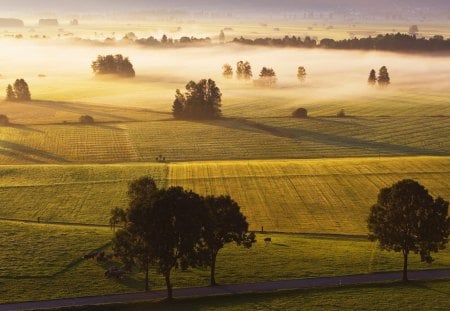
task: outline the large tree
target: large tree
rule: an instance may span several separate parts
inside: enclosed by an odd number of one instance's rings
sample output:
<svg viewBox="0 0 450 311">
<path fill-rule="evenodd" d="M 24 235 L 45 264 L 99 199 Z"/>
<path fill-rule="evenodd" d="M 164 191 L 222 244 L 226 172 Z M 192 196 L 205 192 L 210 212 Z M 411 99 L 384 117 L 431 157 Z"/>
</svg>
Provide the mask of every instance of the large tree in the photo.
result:
<svg viewBox="0 0 450 311">
<path fill-rule="evenodd" d="M 248 224 L 245 217 L 241 212 L 238 204 L 228 196 L 209 196 L 205 198 L 206 215 L 202 235 L 202 241 L 197 258 L 203 266 L 211 267 L 210 282 L 211 286 L 216 285 L 215 275 L 216 267 L 216 261 L 218 253 L 226 244 L 234 242 L 238 245 L 242 245 L 245 247 L 250 248 L 255 241 L 255 234 L 248 232 Z"/>
<path fill-rule="evenodd" d="M 386 66 L 382 66 L 379 71 L 378 78 L 377 77 L 378 83 L 378 85 L 381 87 L 385 87 L 389 85 L 390 83 L 390 77 Z"/>
<path fill-rule="evenodd" d="M 113 249 L 115 253 L 121 260 L 128 269 L 135 265 L 145 272 L 145 290 L 149 291 L 149 270 L 150 264 L 154 256 L 154 252 L 152 248 L 152 229 L 153 219 L 150 217 L 153 206 L 152 202 L 157 190 L 156 182 L 150 177 L 143 177 L 130 183 L 128 192 L 129 200 L 129 207 L 125 212 L 115 208 L 111 213 L 110 223 L 113 227 L 123 222 L 124 227 L 116 232 L 113 241 Z"/>
<path fill-rule="evenodd" d="M 259 84 L 268 87 L 272 87 L 276 84 L 277 80 L 275 71 L 271 68 L 263 67 L 260 73 L 259 78 Z"/>
<path fill-rule="evenodd" d="M 431 252 L 437 252 L 442 249 L 447 245 L 450 231 L 450 220 L 448 216 L 448 209 L 449 203 L 440 198 L 434 199 L 423 186 L 416 181 L 407 179 L 396 183 L 390 187 L 381 189 L 379 194 L 377 203 L 372 206 L 368 220 L 369 238 L 372 240 L 377 240 L 381 249 L 398 252 L 402 252 L 404 261 L 403 266 L 403 280 L 407 282 L 408 257 L 410 253 L 420 254 L 422 261 L 430 262 L 433 260 L 431 256 Z"/>
<path fill-rule="evenodd" d="M 131 62 L 128 57 L 124 57 L 120 54 L 115 55 L 107 55 L 105 56 L 99 55 L 96 60 L 92 63 L 91 67 L 96 75 L 101 75 L 110 74 L 115 75 L 126 78 L 130 78 L 135 77 L 135 71 Z"/>
<path fill-rule="evenodd" d="M 251 79 L 253 75 L 250 63 L 247 61 L 239 61 L 237 64 L 236 71 L 236 75 L 238 79 L 242 79 L 247 80 Z"/>
<path fill-rule="evenodd" d="M 171 277 L 171 272 L 173 268 L 178 267 L 187 268 L 190 264 L 187 258 L 191 257 L 201 238 L 202 226 L 204 214 L 203 201 L 200 196 L 191 191 L 187 191 L 180 187 L 172 187 L 167 189 L 159 190 L 155 197 L 151 211 L 147 218 L 150 219 L 150 244 L 153 251 L 153 257 L 160 273 L 164 276 L 166 283 L 168 299 L 173 299 Z"/>
<path fill-rule="evenodd" d="M 214 80 L 208 79 L 202 79 L 197 83 L 190 81 L 186 86 L 186 91 L 183 95 L 179 90 L 176 91 L 175 100 L 172 107 L 173 116 L 176 118 L 187 119 L 213 119 L 221 117 L 221 97 L 222 95 Z"/>
<path fill-rule="evenodd" d="M 15 98 L 20 101 L 29 101 L 31 100 L 31 96 L 27 82 L 23 79 L 17 79 L 14 84 L 13 89 L 14 87 Z"/>
</svg>

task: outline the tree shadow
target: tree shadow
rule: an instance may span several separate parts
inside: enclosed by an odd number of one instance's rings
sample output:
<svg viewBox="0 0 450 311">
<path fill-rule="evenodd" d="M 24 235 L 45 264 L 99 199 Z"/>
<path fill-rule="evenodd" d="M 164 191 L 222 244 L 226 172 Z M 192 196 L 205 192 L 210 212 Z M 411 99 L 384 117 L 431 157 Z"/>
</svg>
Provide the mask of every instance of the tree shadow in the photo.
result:
<svg viewBox="0 0 450 311">
<path fill-rule="evenodd" d="M 448 292 L 447 292 L 433 288 L 429 287 L 426 283 L 420 282 L 410 282 L 410 285 L 414 287 L 416 287 L 420 289 L 427 290 L 439 293 L 445 295 L 449 296 L 450 298 L 450 293 Z"/>
<path fill-rule="evenodd" d="M 41 150 L 3 140 L 0 140 L 0 147 L 5 149 L 0 151 L 3 154 L 11 157 L 20 158 L 24 160 L 30 161 L 37 164 L 40 163 L 44 163 L 44 161 L 37 159 L 31 158 L 30 155 L 35 157 L 62 163 L 67 163 L 71 162 L 61 157 L 53 154 L 46 151 Z"/>
<path fill-rule="evenodd" d="M 10 125 L 9 123 L 9 127 L 16 128 L 14 129 L 25 131 L 40 133 L 44 133 L 44 131 L 28 127 L 29 126 L 19 124 L 15 124 L 11 123 Z"/>
<path fill-rule="evenodd" d="M 238 130 L 261 133 L 265 132 L 273 136 L 278 137 L 291 139 L 297 141 L 306 141 L 324 144 L 331 146 L 335 146 L 364 149 L 377 153 L 397 155 L 425 155 L 446 156 L 450 155 L 450 152 L 426 149 L 403 145 L 392 144 L 387 142 L 373 141 L 358 138 L 349 136 L 341 136 L 334 134 L 324 133 L 311 131 L 306 129 L 289 127 L 280 127 L 259 123 L 255 121 L 242 118 L 223 118 L 216 120 L 197 120 L 192 122 L 217 126 Z"/>
</svg>

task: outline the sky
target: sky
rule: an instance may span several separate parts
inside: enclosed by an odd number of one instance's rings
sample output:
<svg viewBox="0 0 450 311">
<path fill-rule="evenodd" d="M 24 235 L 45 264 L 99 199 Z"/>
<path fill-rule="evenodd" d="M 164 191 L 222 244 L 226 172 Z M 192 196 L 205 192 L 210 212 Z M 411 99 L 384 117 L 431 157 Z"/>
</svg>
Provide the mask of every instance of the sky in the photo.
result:
<svg viewBox="0 0 450 311">
<path fill-rule="evenodd" d="M 271 12 L 279 10 L 306 10 L 310 9 L 333 10 L 378 10 L 383 9 L 387 11 L 394 9 L 407 9 L 413 7 L 426 8 L 430 10 L 450 10 L 450 1 L 446 0 L 375 0 L 274 0 L 192 0 L 188 1 L 184 0 L 129 0 L 125 1 L 121 0 L 101 0 L 91 1 L 81 0 L 77 1 L 67 0 L 16 0 L 12 1 L 8 0 L 0 0 L 0 10 L 21 10 L 28 11 L 37 10 L 74 11 L 84 12 L 89 11 L 103 11 L 147 9 L 158 9 L 162 8 L 204 10 L 224 9 L 236 12 L 243 10 L 250 10 Z"/>
</svg>

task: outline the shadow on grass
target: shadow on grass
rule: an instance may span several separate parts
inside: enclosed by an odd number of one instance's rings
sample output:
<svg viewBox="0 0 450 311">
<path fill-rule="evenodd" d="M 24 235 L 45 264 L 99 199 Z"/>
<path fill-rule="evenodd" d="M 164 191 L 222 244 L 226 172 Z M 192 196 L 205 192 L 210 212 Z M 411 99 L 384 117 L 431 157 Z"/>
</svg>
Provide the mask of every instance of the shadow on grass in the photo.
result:
<svg viewBox="0 0 450 311">
<path fill-rule="evenodd" d="M 18 158 L 29 161 L 35 163 L 41 163 L 46 162 L 39 159 L 39 158 L 52 161 L 64 163 L 69 163 L 69 161 L 59 156 L 53 154 L 49 152 L 37 149 L 27 146 L 7 141 L 3 140 L 0 140 L 0 148 L 4 148 L 0 152 L 1 153 L 7 156 Z M 31 156 L 37 157 L 38 159 L 31 158 Z"/>
</svg>

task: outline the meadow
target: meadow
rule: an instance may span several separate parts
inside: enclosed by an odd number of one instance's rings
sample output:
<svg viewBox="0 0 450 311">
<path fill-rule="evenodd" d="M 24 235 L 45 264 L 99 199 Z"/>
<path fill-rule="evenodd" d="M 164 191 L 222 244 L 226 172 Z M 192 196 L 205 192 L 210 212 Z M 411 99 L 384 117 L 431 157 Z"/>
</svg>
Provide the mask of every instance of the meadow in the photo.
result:
<svg viewBox="0 0 450 311">
<path fill-rule="evenodd" d="M 228 194 L 239 203 L 249 222 L 251 230 L 259 231 L 263 225 L 266 231 L 287 232 L 346 234 L 366 235 L 366 220 L 370 206 L 375 203 L 379 189 L 404 178 L 416 179 L 427 187 L 434 196 L 450 197 L 450 157 L 425 157 L 360 158 L 295 160 L 203 161 L 172 163 L 139 163 L 99 165 L 5 165 L 0 167 L 2 182 L 0 186 L 0 218 L 9 219 L 36 221 L 38 217 L 44 222 L 107 225 L 111 209 L 118 207 L 126 208 L 128 201 L 126 193 L 129 181 L 148 174 L 155 179 L 160 187 L 173 186 L 182 186 L 204 195 L 215 195 Z"/>
<path fill-rule="evenodd" d="M 0 255 L 0 303 L 18 301 L 64 298 L 141 291 L 143 287 L 143 275 L 139 273 L 128 275 L 120 280 L 104 278 L 103 273 L 108 266 L 118 263 L 97 263 L 93 260 L 84 260 L 80 257 L 93 250 L 103 249 L 110 253 L 108 245 L 113 232 L 108 228 L 26 223 L 4 221 L 0 221 L 0 242 L 4 246 Z M 393 271 L 401 269 L 402 260 L 399 254 L 389 253 L 378 250 L 376 244 L 361 238 L 275 234 L 257 234 L 258 242 L 249 250 L 229 245 L 218 254 L 217 281 L 224 284 L 340 275 L 386 271 Z M 209 270 L 191 269 L 185 272 L 174 270 L 173 280 L 175 287 L 184 287 L 207 286 L 209 279 Z M 437 254 L 432 265 L 421 263 L 418 256 L 411 256 L 411 269 L 449 268 L 450 251 L 446 250 Z M 151 269 L 151 289 L 164 289 L 164 279 Z M 265 237 L 272 237 L 272 244 L 267 244 L 263 241 Z"/>
<path fill-rule="evenodd" d="M 158 311 L 169 310 L 190 310 L 194 311 L 225 310 L 237 311 L 254 310 L 280 310 L 293 311 L 301 309 L 316 310 L 382 310 L 391 309 L 400 310 L 404 309 L 411 310 L 448 310 L 448 293 L 450 289 L 450 282 L 445 281 L 414 282 L 407 284 L 389 283 L 325 289 L 315 289 L 264 294 L 242 295 L 232 297 L 184 299 L 171 303 L 163 302 L 107 305 L 101 306 L 91 306 L 87 308 L 74 308 L 70 310 L 118 310 L 146 310 L 150 309 Z"/>
<path fill-rule="evenodd" d="M 204 195 L 230 194 L 240 205 L 252 229 L 259 232 L 262 226 L 267 234 L 258 234 L 258 243 L 249 251 L 229 245 L 219 254 L 217 276 L 219 283 L 236 283 L 399 270 L 402 266 L 399 254 L 382 252 L 366 238 L 366 220 L 370 206 L 375 203 L 379 189 L 404 178 L 417 179 L 435 195 L 450 199 L 450 111 L 448 83 L 449 64 L 447 55 L 404 55 L 395 53 L 255 48 L 230 45 L 199 48 L 155 50 L 130 46 L 100 46 L 62 42 L 56 40 L 40 41 L 0 39 L 0 86 L 4 87 L 21 76 L 30 84 L 33 101 L 26 103 L 0 101 L 0 113 L 8 116 L 12 124 L 0 128 L 0 302 L 84 296 L 138 291 L 142 289 L 142 275 L 137 273 L 120 280 L 107 280 L 102 274 L 108 265 L 82 260 L 81 256 L 92 250 L 109 249 L 112 232 L 108 226 L 110 210 L 117 207 L 126 208 L 128 182 L 145 175 L 153 176 L 159 187 L 182 186 Z M 215 121 L 175 121 L 170 113 L 175 91 L 189 81 L 209 77 L 215 79 L 223 93 L 223 118 Z M 283 305 L 289 310 L 300 304 L 317 308 L 317 299 L 323 299 L 324 307 L 342 305 L 334 291 L 312 291 L 304 295 L 285 293 L 268 297 L 237 297 L 226 307 L 237 309 Z M 256 87 L 252 83 L 221 78 L 221 65 L 242 59 L 251 61 L 256 79 L 261 66 L 274 66 L 278 79 L 277 87 L 269 90 Z M 90 64 L 97 54 L 120 53 L 131 57 L 138 76 L 132 81 L 93 78 Z M 360 304 L 362 310 L 388 291 L 408 303 L 416 291 L 396 285 L 375 285 L 359 288 L 347 288 L 336 290 L 353 306 L 356 293 L 366 293 L 368 300 Z M 177 287 L 203 286 L 208 283 L 208 270 L 175 272 L 174 282 Z M 366 83 L 369 69 L 387 65 L 394 83 L 387 89 L 369 88 Z M 228 36 L 244 32 L 254 37 L 279 33 L 270 26 L 259 25 L 234 25 Z M 416 255 L 411 258 L 411 269 L 449 268 L 450 252 L 446 250 L 437 254 L 434 265 L 420 263 Z M 170 27 L 164 23 L 153 28 L 129 26 L 122 29 L 125 33 L 134 28 L 138 35 L 161 34 Z M 345 37 L 355 26 L 336 24 L 331 32 L 336 38 Z M 305 25 L 300 30 L 320 37 L 328 25 Z M 295 76 L 298 65 L 307 66 L 307 83 L 299 84 Z M 291 113 L 298 107 L 308 108 L 310 118 L 302 120 L 292 118 Z M 98 32 L 97 40 L 113 33 L 119 26 L 111 25 Z M 288 23 L 280 26 L 280 33 L 293 34 L 301 31 Z M 217 25 L 207 25 L 194 35 L 218 33 Z M 164 281 L 152 271 L 152 288 L 164 288 Z M 94 117 L 96 124 L 80 125 L 79 117 L 86 114 Z M 432 289 L 447 288 L 448 282 L 424 283 Z M 359 31 L 386 32 L 386 26 L 370 28 L 358 27 Z M 195 27 L 184 24 L 181 33 L 194 34 Z M 84 25 L 78 29 L 85 35 L 92 35 L 93 28 Z M 439 25 L 428 25 L 423 31 L 431 34 Z M 335 117 L 342 108 L 348 117 Z M 160 155 L 167 159 L 163 164 L 155 160 Z M 432 298 L 426 298 L 421 306 L 427 307 Z M 265 237 L 272 237 L 272 244 L 262 242 Z M 191 308 L 206 308 L 201 301 Z M 435 293 L 436 299 L 449 298 Z"/>
</svg>

